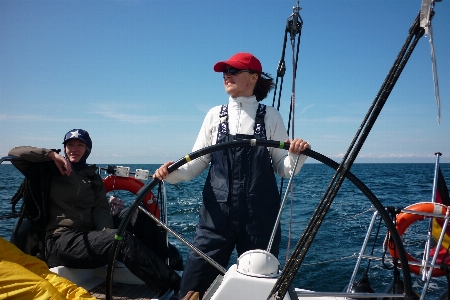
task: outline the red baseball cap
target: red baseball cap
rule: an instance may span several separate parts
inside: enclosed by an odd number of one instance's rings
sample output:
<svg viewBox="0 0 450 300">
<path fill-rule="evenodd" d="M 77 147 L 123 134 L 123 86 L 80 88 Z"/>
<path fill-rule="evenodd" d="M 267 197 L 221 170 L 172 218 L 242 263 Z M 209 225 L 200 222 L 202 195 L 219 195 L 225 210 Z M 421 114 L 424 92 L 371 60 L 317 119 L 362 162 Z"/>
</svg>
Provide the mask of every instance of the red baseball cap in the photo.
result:
<svg viewBox="0 0 450 300">
<path fill-rule="evenodd" d="M 236 54 L 231 57 L 226 61 L 220 61 L 214 65 L 214 72 L 223 72 L 227 65 L 239 69 L 250 69 L 256 71 L 260 73 L 262 72 L 262 66 L 260 62 L 256 57 L 249 53 L 242 52 Z"/>
</svg>

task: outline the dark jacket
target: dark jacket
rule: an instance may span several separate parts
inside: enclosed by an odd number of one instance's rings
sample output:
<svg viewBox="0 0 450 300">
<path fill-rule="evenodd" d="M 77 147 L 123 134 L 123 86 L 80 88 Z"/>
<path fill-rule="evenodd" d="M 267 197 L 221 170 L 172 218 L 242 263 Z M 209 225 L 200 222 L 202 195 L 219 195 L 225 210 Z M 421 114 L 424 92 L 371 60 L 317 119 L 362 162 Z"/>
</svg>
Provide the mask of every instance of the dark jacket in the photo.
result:
<svg viewBox="0 0 450 300">
<path fill-rule="evenodd" d="M 105 228 L 114 228 L 112 218 L 110 214 L 104 186 L 102 179 L 98 173 L 96 165 L 89 165 L 85 168 L 79 171 L 72 169 L 70 176 L 61 175 L 55 165 L 52 171 L 50 190 L 49 217 L 46 229 L 47 236 L 62 230 L 67 227 L 82 231 L 101 230 Z M 31 168 L 33 163 L 52 161 L 47 155 L 51 150 L 49 149 L 24 146 L 13 148 L 8 155 L 21 158 L 12 162 L 22 173 L 26 174 L 27 169 Z"/>
</svg>

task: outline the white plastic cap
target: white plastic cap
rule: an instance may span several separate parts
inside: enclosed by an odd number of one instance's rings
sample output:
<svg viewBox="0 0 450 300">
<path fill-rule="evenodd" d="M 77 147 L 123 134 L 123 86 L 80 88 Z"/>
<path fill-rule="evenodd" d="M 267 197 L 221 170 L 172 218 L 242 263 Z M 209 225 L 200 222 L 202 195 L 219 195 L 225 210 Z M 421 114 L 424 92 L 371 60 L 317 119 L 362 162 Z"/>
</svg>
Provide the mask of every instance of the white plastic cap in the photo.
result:
<svg viewBox="0 0 450 300">
<path fill-rule="evenodd" d="M 238 258 L 237 267 L 237 271 L 242 274 L 257 277 L 269 277 L 271 278 L 278 277 L 279 271 L 279 262 L 277 258 L 272 254 L 264 250 L 251 250 L 244 253 Z"/>
</svg>

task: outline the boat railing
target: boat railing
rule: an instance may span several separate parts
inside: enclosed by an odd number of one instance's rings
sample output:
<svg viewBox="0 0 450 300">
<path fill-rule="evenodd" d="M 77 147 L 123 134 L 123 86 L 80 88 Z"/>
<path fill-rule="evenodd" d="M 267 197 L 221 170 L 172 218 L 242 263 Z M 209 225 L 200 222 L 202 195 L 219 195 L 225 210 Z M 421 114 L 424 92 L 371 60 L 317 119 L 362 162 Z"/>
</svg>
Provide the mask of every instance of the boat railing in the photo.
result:
<svg viewBox="0 0 450 300">
<path fill-rule="evenodd" d="M 440 249 L 442 245 L 448 224 L 450 217 L 450 209 L 447 209 L 446 214 L 432 213 L 403 209 L 400 211 L 403 213 L 420 215 L 426 218 L 435 218 L 444 219 L 444 223 L 438 240 L 435 247 L 436 250 L 433 255 L 431 261 L 408 261 L 408 265 L 418 266 L 423 268 L 423 274 L 425 274 L 425 279 L 420 299 L 424 299 L 428 286 L 432 276 L 433 269 L 440 268 L 439 264 L 436 264 Z M 394 262 L 394 258 L 389 258 L 370 255 L 366 255 L 365 253 L 369 239 L 372 235 L 373 228 L 379 212 L 374 209 L 374 212 L 370 224 L 369 224 L 363 244 L 359 253 L 355 253 L 354 255 L 357 259 L 354 270 L 347 288 L 347 293 L 350 293 L 355 283 L 355 279 L 361 264 L 362 259 L 375 260 L 386 262 Z M 361 295 L 356 296 L 356 293 L 352 293 L 352 298 L 370 298 L 376 295 L 372 293 L 367 296 Z M 320 297 L 315 293 L 305 293 L 309 296 Z M 307 297 L 305 294 L 298 294 L 299 297 Z M 389 294 L 391 298 L 397 296 L 393 294 Z M 377 292 L 376 296 L 380 298 L 384 296 L 379 296 Z M 425 250 L 430 251 L 429 246 Z M 327 293 L 319 293 L 323 296 Z M 425 257 L 430 257 L 430 252 L 429 254 Z M 334 292 L 333 295 L 337 296 Z"/>
<path fill-rule="evenodd" d="M 385 257 L 384 258 L 382 257 L 370 255 L 360 255 L 360 253 L 354 253 L 353 256 L 356 257 L 360 257 L 364 259 L 383 261 L 386 262 L 393 263 L 394 259 Z M 421 267 L 423 266 L 422 262 L 409 261 L 409 265 L 417 266 Z M 431 262 L 427 262 L 426 265 L 427 268 L 436 267 L 436 265 L 433 266 Z"/>
<path fill-rule="evenodd" d="M 378 212 L 379 211 L 375 210 L 370 223 L 362 246 L 360 251 L 360 255 L 358 256 L 356 264 L 349 283 L 347 289 L 348 294 L 353 288 L 355 281 L 356 276 L 358 272 L 360 265 L 362 261 L 362 255 L 365 251 L 372 232 L 375 221 L 377 218 Z M 370 209 L 374 209 L 373 207 Z"/>
<path fill-rule="evenodd" d="M 138 179 L 145 181 L 149 179 L 149 170 L 140 169 L 136 169 L 134 172 L 130 171 L 130 167 L 120 166 L 108 165 L 108 167 L 98 167 L 99 171 L 99 173 L 103 170 L 106 174 L 115 175 L 121 177 L 127 177 L 133 174 L 135 178 Z"/>
<path fill-rule="evenodd" d="M 1 157 L 0 160 L 0 164 L 4 162 L 5 161 L 10 161 L 14 159 L 16 157 L 12 156 L 4 156 L 6 157 Z"/>
</svg>

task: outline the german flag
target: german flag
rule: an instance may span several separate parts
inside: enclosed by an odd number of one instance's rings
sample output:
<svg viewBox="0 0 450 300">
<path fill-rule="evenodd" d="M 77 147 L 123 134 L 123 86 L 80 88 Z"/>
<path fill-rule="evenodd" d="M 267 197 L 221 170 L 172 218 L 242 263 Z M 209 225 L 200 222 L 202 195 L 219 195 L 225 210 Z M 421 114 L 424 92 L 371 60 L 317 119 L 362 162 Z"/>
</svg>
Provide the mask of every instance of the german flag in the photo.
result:
<svg viewBox="0 0 450 300">
<path fill-rule="evenodd" d="M 436 200 L 435 198 L 436 203 L 440 203 L 447 206 L 450 206 L 450 199 L 448 189 L 443 175 L 439 167 L 438 174 L 438 178 L 436 192 Z M 439 218 L 434 218 L 432 222 L 432 235 L 436 241 L 438 241 L 443 228 L 444 220 Z M 450 226 L 447 226 L 445 235 L 442 243 L 442 247 L 446 249 L 450 249 Z"/>
</svg>

